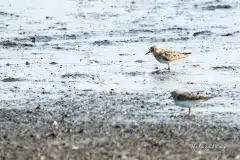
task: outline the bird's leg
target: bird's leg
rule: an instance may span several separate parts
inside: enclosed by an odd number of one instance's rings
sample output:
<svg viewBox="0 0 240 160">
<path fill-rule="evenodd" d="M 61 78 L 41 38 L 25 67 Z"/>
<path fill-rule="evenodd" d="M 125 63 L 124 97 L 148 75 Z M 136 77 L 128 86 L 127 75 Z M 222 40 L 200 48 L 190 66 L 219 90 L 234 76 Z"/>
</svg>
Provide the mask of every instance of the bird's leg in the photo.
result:
<svg viewBox="0 0 240 160">
<path fill-rule="evenodd" d="M 168 63 L 168 71 L 170 71 L 170 63 Z"/>
<path fill-rule="evenodd" d="M 186 115 L 190 116 L 191 112 L 191 107 L 188 107 L 188 114 Z"/>
</svg>

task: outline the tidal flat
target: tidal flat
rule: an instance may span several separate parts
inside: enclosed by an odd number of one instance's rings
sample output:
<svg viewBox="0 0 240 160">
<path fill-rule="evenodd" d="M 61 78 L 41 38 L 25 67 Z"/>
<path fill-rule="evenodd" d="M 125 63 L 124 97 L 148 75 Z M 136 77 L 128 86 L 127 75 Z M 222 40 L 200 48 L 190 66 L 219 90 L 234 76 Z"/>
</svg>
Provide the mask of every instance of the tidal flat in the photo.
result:
<svg viewBox="0 0 240 160">
<path fill-rule="evenodd" d="M 205 1 L 199 0 L 193 1 L 171 0 L 128 1 L 68 0 L 35 1 L 27 0 L 19 1 L 12 0 L 0 2 L 0 31 L 1 35 L 0 44 L 0 159 L 39 159 L 43 160 L 62 159 L 169 159 L 177 160 L 184 159 L 240 159 L 240 102 L 240 59 L 239 55 L 240 45 L 240 31 L 239 12 L 240 6 L 238 1 Z M 186 117 L 186 109 L 176 106 L 170 96 L 170 92 L 177 89 L 202 92 L 215 98 L 200 106 L 192 109 L 193 115 Z M 166 64 L 160 64 L 151 56 L 144 55 L 152 45 L 179 51 L 192 51 L 192 55 L 181 61 L 172 63 L 171 72 L 168 73 Z"/>
</svg>

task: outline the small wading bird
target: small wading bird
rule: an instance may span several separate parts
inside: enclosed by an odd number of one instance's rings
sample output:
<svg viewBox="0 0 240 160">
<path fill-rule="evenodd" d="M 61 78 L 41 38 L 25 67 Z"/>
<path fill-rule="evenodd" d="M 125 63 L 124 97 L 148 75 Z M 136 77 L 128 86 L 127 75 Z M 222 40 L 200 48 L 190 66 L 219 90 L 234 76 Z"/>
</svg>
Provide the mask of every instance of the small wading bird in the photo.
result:
<svg viewBox="0 0 240 160">
<path fill-rule="evenodd" d="M 189 111 L 188 109 L 188 114 L 186 115 L 190 115 L 191 111 L 191 107 L 195 106 L 212 98 L 214 97 L 204 96 L 206 95 L 200 95 L 199 93 L 185 92 L 176 91 L 172 91 L 171 93 L 171 97 L 172 97 L 176 105 L 180 106 L 181 107 L 188 107 Z"/>
<path fill-rule="evenodd" d="M 155 46 L 152 46 L 146 54 L 146 55 L 150 53 L 154 53 L 153 54 L 156 59 L 157 60 L 161 63 L 167 63 L 168 65 L 168 69 L 170 72 L 170 62 L 177 60 L 182 59 L 191 54 L 193 53 L 189 52 L 181 52 L 173 51 L 165 49 L 160 48 Z"/>
</svg>

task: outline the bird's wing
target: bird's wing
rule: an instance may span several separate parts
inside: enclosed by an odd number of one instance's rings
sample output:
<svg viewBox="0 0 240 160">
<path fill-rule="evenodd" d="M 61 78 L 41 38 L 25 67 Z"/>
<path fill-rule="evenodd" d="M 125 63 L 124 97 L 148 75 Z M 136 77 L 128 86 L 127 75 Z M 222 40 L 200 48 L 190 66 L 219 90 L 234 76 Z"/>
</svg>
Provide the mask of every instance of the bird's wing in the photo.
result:
<svg viewBox="0 0 240 160">
<path fill-rule="evenodd" d="M 165 59 L 169 61 L 171 61 L 183 58 L 185 57 L 185 54 L 184 54 L 180 52 L 173 51 L 169 50 L 162 50 L 161 55 L 162 53 L 162 57 L 163 55 Z"/>
<path fill-rule="evenodd" d="M 211 98 L 211 97 L 201 95 L 194 93 L 182 93 L 178 95 L 177 98 L 177 99 L 181 101 L 182 99 L 182 101 L 187 100 L 207 100 Z"/>
</svg>

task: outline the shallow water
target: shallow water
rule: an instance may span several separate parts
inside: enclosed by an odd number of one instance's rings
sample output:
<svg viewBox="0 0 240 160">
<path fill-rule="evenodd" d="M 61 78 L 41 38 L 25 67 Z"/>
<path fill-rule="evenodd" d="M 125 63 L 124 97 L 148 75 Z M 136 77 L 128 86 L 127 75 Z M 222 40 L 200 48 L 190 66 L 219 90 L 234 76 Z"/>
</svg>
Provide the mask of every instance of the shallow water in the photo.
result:
<svg viewBox="0 0 240 160">
<path fill-rule="evenodd" d="M 156 120 L 161 114 L 174 113 L 168 108 L 177 108 L 177 114 L 180 109 L 167 97 L 170 91 L 177 89 L 192 91 L 203 91 L 217 97 L 200 108 L 195 109 L 199 117 L 210 114 L 221 115 L 220 113 L 234 113 L 236 119 L 240 113 L 239 101 L 240 79 L 240 58 L 238 54 L 240 49 L 240 21 L 238 21 L 240 5 L 238 1 L 226 1 L 220 2 L 199 0 L 195 1 L 166 0 L 162 1 L 156 0 L 149 1 L 145 0 L 133 1 L 108 1 L 86 0 L 82 1 L 72 0 L 33 1 L 29 0 L 18 1 L 12 0 L 0 2 L 1 13 L 0 32 L 2 36 L 0 42 L 0 75 L 1 81 L 9 77 L 18 78 L 17 81 L 6 82 L 0 81 L 0 98 L 3 108 L 10 107 L 25 107 L 25 102 L 32 100 L 37 103 L 54 99 L 58 99 L 63 96 L 62 92 L 67 93 L 71 90 L 86 90 L 91 89 L 97 92 L 103 91 L 108 92 L 112 89 L 118 93 L 125 92 L 147 94 L 153 94 L 151 99 L 142 97 L 144 101 L 160 102 L 161 109 L 146 111 L 137 109 L 135 114 L 145 114 L 150 112 L 149 120 Z M 151 45 L 156 45 L 169 49 L 191 51 L 193 54 L 184 60 L 172 63 L 172 72 L 168 74 L 166 64 L 160 64 L 150 55 L 145 55 Z M 159 94 L 167 96 L 159 99 Z M 78 98 L 69 93 L 71 98 Z"/>
</svg>

